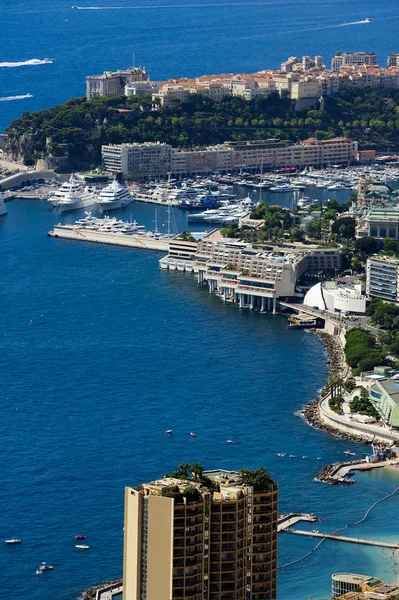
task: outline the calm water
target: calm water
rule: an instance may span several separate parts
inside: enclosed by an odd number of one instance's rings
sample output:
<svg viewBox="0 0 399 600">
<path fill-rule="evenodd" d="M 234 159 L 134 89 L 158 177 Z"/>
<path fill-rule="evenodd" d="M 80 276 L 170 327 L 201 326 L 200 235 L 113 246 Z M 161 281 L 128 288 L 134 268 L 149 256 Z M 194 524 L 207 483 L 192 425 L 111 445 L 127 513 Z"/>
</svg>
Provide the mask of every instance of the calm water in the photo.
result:
<svg viewBox="0 0 399 600">
<path fill-rule="evenodd" d="M 264 464 L 273 472 L 280 485 L 280 511 L 313 511 L 322 518 L 321 530 L 333 531 L 337 526 L 358 520 L 367 506 L 399 485 L 397 472 L 358 475 L 356 485 L 346 488 L 324 486 L 312 481 L 321 465 L 343 457 L 342 451 L 350 447 L 360 453 L 363 447 L 346 443 L 308 427 L 296 413 L 325 381 L 327 373 L 324 349 L 316 337 L 304 332 L 288 330 L 284 316 L 252 314 L 227 306 L 198 286 L 192 275 L 159 271 L 157 253 L 51 239 L 45 234 L 59 219 L 44 202 L 15 201 L 8 204 L 9 214 L 0 220 L 1 289 L 0 296 L 1 379 L 2 415 L 0 426 L 2 468 L 0 530 L 3 540 L 13 535 L 23 537 L 23 545 L 12 548 L 0 543 L 1 587 L 6 598 L 74 600 L 86 586 L 122 574 L 123 487 L 127 484 L 135 484 L 171 470 L 181 461 L 200 461 L 207 467 L 254 467 Z M 391 564 L 380 551 L 326 542 L 319 552 L 297 566 L 280 572 L 279 598 L 302 600 L 305 592 L 313 598 L 328 598 L 331 572 L 350 569 L 395 579 Z M 397 539 L 398 531 L 391 518 L 399 508 L 399 495 L 386 502 L 361 526 L 359 535 Z M 282 534 L 279 540 L 281 565 L 305 554 L 314 544 L 311 540 Z M 150 227 L 154 217 L 153 207 L 139 203 L 124 211 Z M 74 548 L 74 535 L 85 533 L 91 551 L 82 554 Z M 54 564 L 54 571 L 37 578 L 35 568 L 43 559 Z M 295 453 L 298 459 L 277 459 L 275 452 Z M 177 227 L 184 228 L 185 215 L 176 210 Z M 197 432 L 197 439 L 190 438 L 189 431 Z M 163 434 L 171 427 L 173 436 Z"/>
<path fill-rule="evenodd" d="M 71 10 L 72 0 L 3 0 L 1 4 L 0 25 L 2 35 L 0 40 L 0 98 L 33 94 L 33 98 L 0 103 L 0 129 L 25 110 L 47 108 L 72 96 L 85 94 L 85 75 L 130 66 L 135 51 L 136 64 L 146 65 L 153 80 L 186 75 L 195 76 L 205 73 L 251 72 L 264 68 L 277 68 L 281 62 L 291 55 L 322 55 L 327 65 L 337 50 L 375 50 L 382 65 L 388 53 L 398 51 L 397 30 L 399 11 L 397 0 L 388 0 L 378 3 L 372 0 L 219 0 L 76 0 L 83 10 Z M 9 68 L 1 66 L 5 62 L 21 62 L 44 57 L 54 59 L 53 64 Z M 367 17 L 374 19 L 371 24 L 358 23 Z"/>
</svg>

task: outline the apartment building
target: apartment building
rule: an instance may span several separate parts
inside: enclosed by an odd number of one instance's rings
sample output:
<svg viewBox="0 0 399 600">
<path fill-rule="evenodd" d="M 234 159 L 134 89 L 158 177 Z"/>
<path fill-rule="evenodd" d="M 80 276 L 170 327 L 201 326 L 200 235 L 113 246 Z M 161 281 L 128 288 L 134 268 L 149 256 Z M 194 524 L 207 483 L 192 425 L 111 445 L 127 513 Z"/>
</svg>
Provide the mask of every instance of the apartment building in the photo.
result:
<svg viewBox="0 0 399 600">
<path fill-rule="evenodd" d="M 173 106 L 176 102 L 181 103 L 188 102 L 190 98 L 190 90 L 186 87 L 182 85 L 165 85 L 160 88 L 158 92 L 152 95 L 152 99 L 154 104 L 159 103 L 160 106 L 164 107 Z"/>
<path fill-rule="evenodd" d="M 310 77 L 306 77 L 298 81 L 292 81 L 291 86 L 290 95 L 292 100 L 299 100 L 311 98 L 316 99 L 320 98 L 322 91 L 322 87 L 321 82 L 317 79 Z"/>
<path fill-rule="evenodd" d="M 399 259 L 386 256 L 374 256 L 367 259 L 366 282 L 366 293 L 368 297 L 377 297 L 390 302 L 399 303 Z"/>
<path fill-rule="evenodd" d="M 276 596 L 278 495 L 277 484 L 269 479 L 260 489 L 244 483 L 239 473 L 226 471 L 209 471 L 204 473 L 206 484 L 194 481 L 167 477 L 136 487 L 126 487 L 125 492 L 125 507 L 123 588 L 123 600 L 190 600 L 274 600 Z"/>
<path fill-rule="evenodd" d="M 102 146 L 102 158 L 105 168 L 110 171 L 136 175 L 165 177 L 170 172 L 176 176 L 238 171 L 243 167 L 247 170 L 270 170 L 278 168 L 332 165 L 336 164 L 347 165 L 357 160 L 358 143 L 346 138 L 338 138 L 322 141 L 311 138 L 298 144 L 292 144 L 275 140 L 259 140 L 243 142 L 229 142 L 191 151 L 172 149 L 171 145 L 157 143 L 106 145 Z"/>
<path fill-rule="evenodd" d="M 387 68 L 394 67 L 399 67 L 399 53 L 389 53 L 387 59 Z"/>
<path fill-rule="evenodd" d="M 357 66 L 370 65 L 377 65 L 377 57 L 375 52 L 341 52 L 343 53 L 338 53 L 333 58 L 331 62 L 331 71 L 338 71 L 342 68 L 353 65 Z"/>
<path fill-rule="evenodd" d="M 133 67 L 126 70 L 119 70 L 114 72 L 110 71 L 105 71 L 102 75 L 86 76 L 86 98 L 90 99 L 101 96 L 109 97 L 125 93 L 125 85 L 129 82 L 145 82 L 149 80 L 149 76 L 145 68 L 137 67 Z"/>
<path fill-rule="evenodd" d="M 110 145 L 106 145 L 102 146 L 102 160 L 105 168 L 111 172 L 121 172 L 124 174 L 131 174 L 140 175 L 146 177 L 164 177 L 170 171 L 171 163 L 172 149 L 170 145 L 158 143 L 130 143 L 132 144 Z"/>
</svg>

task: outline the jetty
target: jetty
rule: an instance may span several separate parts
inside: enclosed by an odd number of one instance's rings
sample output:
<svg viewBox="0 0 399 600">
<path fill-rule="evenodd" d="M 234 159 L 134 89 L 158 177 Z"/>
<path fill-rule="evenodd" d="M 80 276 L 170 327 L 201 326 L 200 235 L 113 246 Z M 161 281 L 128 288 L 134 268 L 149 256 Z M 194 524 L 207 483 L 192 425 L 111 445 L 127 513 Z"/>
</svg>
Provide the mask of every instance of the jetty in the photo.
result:
<svg viewBox="0 0 399 600">
<path fill-rule="evenodd" d="M 159 236 L 150 236 L 138 234 L 127 235 L 116 232 L 105 232 L 97 230 L 92 230 L 76 225 L 65 225 L 59 224 L 54 226 L 54 229 L 48 232 L 48 236 L 56 238 L 61 238 L 86 242 L 93 242 L 112 245 L 153 250 L 165 252 L 169 252 L 169 246 L 170 238 Z"/>
<path fill-rule="evenodd" d="M 399 549 L 399 543 L 395 543 L 383 541 L 375 540 L 370 540 L 359 538 L 355 538 L 346 536 L 342 536 L 337 534 L 330 534 L 317 532 L 313 532 L 301 530 L 296 530 L 289 529 L 288 532 L 293 534 L 327 539 L 352 543 L 381 547 L 395 549 Z"/>
<path fill-rule="evenodd" d="M 277 531 L 278 533 L 287 529 L 301 521 L 313 522 L 317 522 L 318 518 L 314 515 L 309 513 L 288 513 L 290 514 L 285 514 L 278 517 L 278 522 Z"/>
</svg>

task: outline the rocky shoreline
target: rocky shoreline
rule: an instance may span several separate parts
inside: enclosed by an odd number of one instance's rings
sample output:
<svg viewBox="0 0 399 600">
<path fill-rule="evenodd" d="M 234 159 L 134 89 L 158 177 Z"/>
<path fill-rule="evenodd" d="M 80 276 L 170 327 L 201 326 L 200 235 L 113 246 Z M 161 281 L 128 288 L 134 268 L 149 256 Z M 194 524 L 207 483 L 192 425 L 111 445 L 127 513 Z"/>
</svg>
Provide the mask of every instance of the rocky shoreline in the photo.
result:
<svg viewBox="0 0 399 600">
<path fill-rule="evenodd" d="M 97 592 L 97 591 L 107 588 L 111 586 L 115 586 L 122 585 L 123 580 L 121 579 L 116 579 L 93 587 L 85 591 L 83 595 L 81 600 L 95 600 Z"/>
<path fill-rule="evenodd" d="M 299 412 L 310 426 L 327 432 L 342 439 L 368 444 L 370 443 L 370 437 L 357 433 L 348 433 L 323 422 L 320 416 L 320 399 L 327 395 L 329 391 L 327 384 L 322 388 L 319 397 L 313 399 Z M 344 351 L 339 336 L 329 334 L 323 331 L 317 330 L 312 330 L 323 343 L 326 349 L 328 369 L 330 375 L 337 375 L 343 378 L 348 374 L 348 367 L 346 363 Z"/>
</svg>

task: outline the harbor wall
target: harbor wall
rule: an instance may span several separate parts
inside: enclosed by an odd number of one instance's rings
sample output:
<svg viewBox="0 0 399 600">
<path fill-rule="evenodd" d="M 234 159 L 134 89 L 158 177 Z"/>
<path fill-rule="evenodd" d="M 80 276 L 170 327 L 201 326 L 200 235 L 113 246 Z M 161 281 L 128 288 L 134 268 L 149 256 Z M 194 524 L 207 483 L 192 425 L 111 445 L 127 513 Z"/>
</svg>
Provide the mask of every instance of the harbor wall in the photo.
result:
<svg viewBox="0 0 399 600">
<path fill-rule="evenodd" d="M 155 239 L 149 237 L 138 235 L 126 235 L 114 233 L 94 231 L 90 231 L 84 228 L 73 226 L 67 226 L 59 225 L 47 234 L 51 237 L 68 239 L 80 241 L 101 243 L 105 244 L 136 248 L 147 249 L 165 252 L 169 251 L 169 240 Z"/>
</svg>

